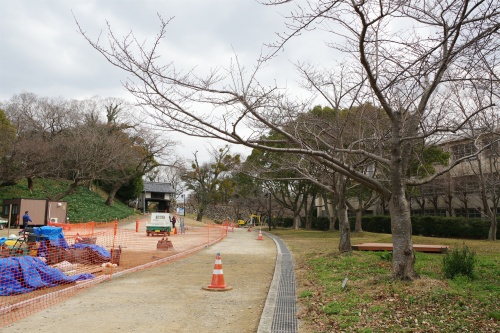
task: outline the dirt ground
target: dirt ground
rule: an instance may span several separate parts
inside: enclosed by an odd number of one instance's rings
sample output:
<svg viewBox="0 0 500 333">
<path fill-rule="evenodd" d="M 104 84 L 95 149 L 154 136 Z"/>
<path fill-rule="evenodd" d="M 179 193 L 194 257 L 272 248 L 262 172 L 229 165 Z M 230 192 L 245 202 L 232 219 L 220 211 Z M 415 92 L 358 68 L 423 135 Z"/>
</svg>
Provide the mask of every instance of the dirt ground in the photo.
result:
<svg viewBox="0 0 500 333">
<path fill-rule="evenodd" d="M 3 328 L 1 332 L 100 332 L 216 332 L 220 333 L 239 332 L 256 332 L 274 271 L 276 256 L 276 247 L 273 240 L 265 236 L 263 240 L 257 240 L 258 234 L 255 229 L 251 233 L 245 229 L 235 229 L 222 241 L 196 253 L 165 265 L 134 273 L 125 274 L 86 290 L 50 308 L 41 311 Z M 230 291 L 220 292 L 203 290 L 211 281 L 217 252 L 221 253 L 222 264 L 225 283 L 234 288 Z"/>
</svg>

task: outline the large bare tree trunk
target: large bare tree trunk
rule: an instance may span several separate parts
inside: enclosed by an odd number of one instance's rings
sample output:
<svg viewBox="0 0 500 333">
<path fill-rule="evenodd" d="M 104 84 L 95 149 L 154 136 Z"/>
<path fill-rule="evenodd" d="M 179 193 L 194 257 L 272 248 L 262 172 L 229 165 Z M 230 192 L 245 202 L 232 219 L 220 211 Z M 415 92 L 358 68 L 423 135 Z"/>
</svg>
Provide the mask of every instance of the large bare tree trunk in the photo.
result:
<svg viewBox="0 0 500 333">
<path fill-rule="evenodd" d="M 204 203 L 200 203 L 198 206 L 196 221 L 201 222 L 204 215 L 206 209 L 208 205 Z"/>
<path fill-rule="evenodd" d="M 340 253 L 351 252 L 352 250 L 350 239 L 350 226 L 348 218 L 347 209 L 347 205 L 339 203 L 338 212 L 339 227 L 340 235 L 339 245 L 339 249 Z"/>
<path fill-rule="evenodd" d="M 356 217 L 355 228 L 355 232 L 361 232 L 363 231 L 362 226 L 362 219 L 363 213 L 362 209 L 358 208 L 356 211 Z"/>
<path fill-rule="evenodd" d="M 309 200 L 309 205 L 307 199 L 304 205 L 305 209 L 305 229 L 309 230 L 312 229 L 312 221 L 313 217 L 312 214 L 314 211 L 314 197 L 312 197 L 312 200 Z"/>
<path fill-rule="evenodd" d="M 204 210 L 198 210 L 197 217 L 196 216 L 196 221 L 201 222 L 204 214 Z"/>
<path fill-rule="evenodd" d="M 28 191 L 29 189 L 30 193 L 33 193 L 34 187 L 34 182 L 33 177 L 29 176 L 27 177 Z"/>
<path fill-rule="evenodd" d="M 323 196 L 323 200 L 326 208 L 329 220 L 329 231 L 334 231 L 335 229 L 335 223 L 337 215 L 336 212 L 336 203 L 333 203 L 328 200 L 328 197 L 325 193 Z"/>
<path fill-rule="evenodd" d="M 393 268 L 392 272 L 393 278 L 400 280 L 413 280 L 419 277 L 414 268 L 415 258 L 412 241 L 412 232 L 410 208 L 408 201 L 402 188 L 398 193 L 393 193 L 389 202 L 391 221 L 391 227 L 393 242 Z"/>
<path fill-rule="evenodd" d="M 491 221 L 491 224 L 489 229 L 488 240 L 495 241 L 497 240 L 496 236 L 498 228 L 497 225 L 497 214 L 493 212 L 494 216 Z"/>
<path fill-rule="evenodd" d="M 112 188 L 108 195 L 108 196 L 105 203 L 107 206 L 111 206 L 114 202 L 115 196 L 116 198 L 116 193 L 117 193 L 121 186 L 121 185 L 114 184 Z"/>
<path fill-rule="evenodd" d="M 79 180 L 77 179 L 75 179 L 73 183 L 71 183 L 67 190 L 65 192 L 57 194 L 50 198 L 54 201 L 58 201 L 60 200 L 66 196 L 71 194 L 75 192 L 79 184 Z"/>
<path fill-rule="evenodd" d="M 340 239 L 339 242 L 339 251 L 342 253 L 353 251 L 352 250 L 350 239 L 350 225 L 348 217 L 347 209 L 346 196 L 346 177 L 339 175 L 337 179 L 337 196 L 338 200 L 337 209 L 337 215 L 339 222 Z"/>
<path fill-rule="evenodd" d="M 296 230 L 298 230 L 300 227 L 301 222 L 300 215 L 295 215 L 293 219 L 293 228 Z"/>
</svg>

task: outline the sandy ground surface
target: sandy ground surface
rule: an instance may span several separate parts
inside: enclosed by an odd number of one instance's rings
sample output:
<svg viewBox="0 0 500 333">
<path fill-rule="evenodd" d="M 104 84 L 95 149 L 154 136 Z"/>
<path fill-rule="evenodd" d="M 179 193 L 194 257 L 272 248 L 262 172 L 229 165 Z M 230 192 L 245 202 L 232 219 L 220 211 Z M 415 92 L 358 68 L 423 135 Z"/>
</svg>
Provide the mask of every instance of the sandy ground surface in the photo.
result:
<svg viewBox="0 0 500 333">
<path fill-rule="evenodd" d="M 3 328 L 1 332 L 100 332 L 217 332 L 221 333 L 238 332 L 256 332 L 274 272 L 276 257 L 276 247 L 273 240 L 265 236 L 263 241 L 257 240 L 258 234 L 254 229 L 251 233 L 245 229 L 235 229 L 222 241 L 187 257 L 158 267 L 134 273 L 125 274 L 86 290 L 50 308 L 41 311 Z M 223 292 L 208 291 L 201 289 L 211 283 L 217 251 L 221 253 L 222 264 L 225 283 L 234 289 Z"/>
</svg>

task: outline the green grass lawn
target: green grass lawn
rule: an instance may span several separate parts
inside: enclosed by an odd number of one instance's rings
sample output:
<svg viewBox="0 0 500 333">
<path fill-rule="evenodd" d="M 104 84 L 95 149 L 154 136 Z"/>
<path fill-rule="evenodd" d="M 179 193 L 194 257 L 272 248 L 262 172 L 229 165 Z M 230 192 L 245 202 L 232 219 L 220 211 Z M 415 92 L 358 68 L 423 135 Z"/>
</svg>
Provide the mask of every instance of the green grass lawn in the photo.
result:
<svg viewBox="0 0 500 333">
<path fill-rule="evenodd" d="M 327 232 L 296 230 L 278 230 L 273 232 L 284 240 L 294 255 L 295 260 L 298 286 L 297 291 L 299 303 L 301 326 L 300 332 L 442 332 L 500 332 L 500 243 L 480 240 L 462 240 L 422 237 L 414 237 L 414 244 L 438 244 L 449 245 L 451 249 L 465 245 L 475 252 L 477 260 L 476 268 L 473 279 L 461 276 L 449 280 L 445 278 L 442 269 L 443 254 L 417 253 L 415 267 L 421 278 L 412 282 L 393 281 L 391 277 L 392 264 L 390 252 L 355 251 L 349 254 L 339 254 L 338 249 L 339 232 Z M 390 234 L 352 233 L 352 245 L 364 242 L 392 242 Z M 342 288 L 344 278 L 348 278 L 346 286 Z"/>
</svg>

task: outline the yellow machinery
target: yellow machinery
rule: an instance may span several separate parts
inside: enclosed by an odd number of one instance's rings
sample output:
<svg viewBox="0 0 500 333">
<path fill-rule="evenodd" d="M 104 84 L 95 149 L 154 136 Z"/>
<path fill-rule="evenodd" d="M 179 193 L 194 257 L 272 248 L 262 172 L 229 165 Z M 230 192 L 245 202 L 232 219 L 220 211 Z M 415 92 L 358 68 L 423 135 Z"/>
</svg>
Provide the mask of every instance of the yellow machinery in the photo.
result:
<svg viewBox="0 0 500 333">
<path fill-rule="evenodd" d="M 251 214 L 248 220 L 244 221 L 245 220 L 238 220 L 238 225 L 241 226 L 259 226 L 261 225 L 261 221 L 260 216 L 261 215 Z"/>
</svg>

